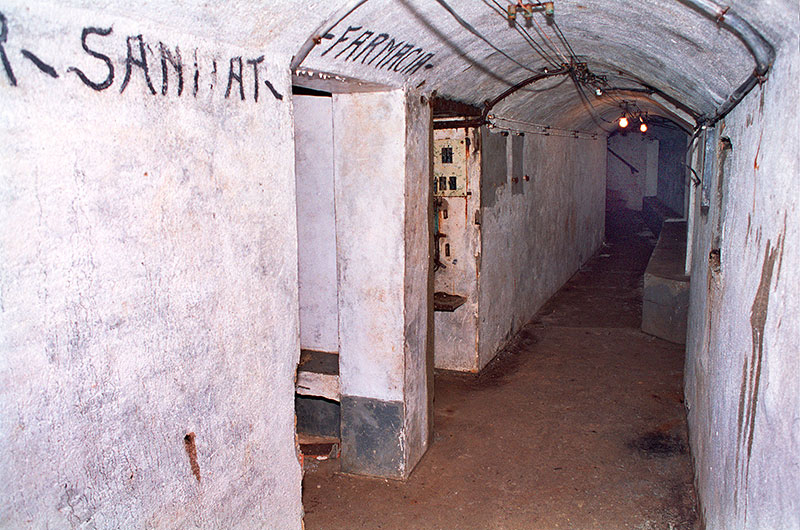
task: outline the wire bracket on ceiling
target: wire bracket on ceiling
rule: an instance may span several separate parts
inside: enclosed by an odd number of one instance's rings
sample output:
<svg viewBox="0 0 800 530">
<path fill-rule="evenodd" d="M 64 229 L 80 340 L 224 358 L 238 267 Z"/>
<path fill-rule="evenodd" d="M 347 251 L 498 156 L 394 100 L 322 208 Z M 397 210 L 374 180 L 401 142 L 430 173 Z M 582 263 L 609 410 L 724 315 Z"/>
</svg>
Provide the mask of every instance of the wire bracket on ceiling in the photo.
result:
<svg viewBox="0 0 800 530">
<path fill-rule="evenodd" d="M 505 133 L 513 132 L 518 135 L 523 135 L 527 133 L 545 136 L 549 136 L 564 137 L 576 139 L 597 140 L 599 137 L 598 133 L 571 129 L 566 129 L 509 118 L 500 117 L 490 114 L 487 118 L 487 128 Z"/>
<path fill-rule="evenodd" d="M 509 26 L 513 28 L 516 23 L 517 13 L 521 11 L 525 22 L 525 27 L 529 28 L 533 27 L 533 15 L 534 11 L 543 11 L 548 18 L 554 16 L 554 2 L 525 2 L 519 0 L 516 4 L 509 4 L 507 7 L 507 17 Z"/>
</svg>

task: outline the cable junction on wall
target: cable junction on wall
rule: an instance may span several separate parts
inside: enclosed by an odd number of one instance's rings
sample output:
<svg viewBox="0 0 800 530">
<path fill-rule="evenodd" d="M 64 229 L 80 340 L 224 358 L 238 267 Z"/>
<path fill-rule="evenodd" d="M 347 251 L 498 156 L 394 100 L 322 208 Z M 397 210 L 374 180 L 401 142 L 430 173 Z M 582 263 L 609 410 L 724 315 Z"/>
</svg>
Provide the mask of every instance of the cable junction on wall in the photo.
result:
<svg viewBox="0 0 800 530">
<path fill-rule="evenodd" d="M 490 129 L 518 134 L 534 134 L 546 136 L 550 136 L 569 137 L 577 139 L 596 140 L 599 138 L 598 133 L 571 129 L 566 129 L 508 118 L 489 115 L 487 118 L 487 127 Z"/>
</svg>

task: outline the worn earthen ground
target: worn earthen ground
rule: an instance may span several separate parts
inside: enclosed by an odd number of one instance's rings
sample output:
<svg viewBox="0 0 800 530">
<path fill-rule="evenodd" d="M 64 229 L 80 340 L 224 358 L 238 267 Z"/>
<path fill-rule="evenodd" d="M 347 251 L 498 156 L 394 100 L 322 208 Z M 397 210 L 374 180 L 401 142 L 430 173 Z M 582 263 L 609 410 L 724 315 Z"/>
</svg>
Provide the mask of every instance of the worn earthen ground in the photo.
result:
<svg viewBox="0 0 800 530">
<path fill-rule="evenodd" d="M 607 220 L 607 244 L 550 300 L 507 349 L 478 376 L 437 374 L 435 389 L 435 435 L 430 449 L 406 483 L 338 474 L 338 459 L 308 465 L 303 482 L 306 530 L 409 529 L 419 530 L 500 529 L 514 530 L 589 529 L 685 530 L 697 527 L 682 392 L 683 348 L 640 332 L 642 275 L 654 242 L 635 213 L 621 209 Z"/>
</svg>

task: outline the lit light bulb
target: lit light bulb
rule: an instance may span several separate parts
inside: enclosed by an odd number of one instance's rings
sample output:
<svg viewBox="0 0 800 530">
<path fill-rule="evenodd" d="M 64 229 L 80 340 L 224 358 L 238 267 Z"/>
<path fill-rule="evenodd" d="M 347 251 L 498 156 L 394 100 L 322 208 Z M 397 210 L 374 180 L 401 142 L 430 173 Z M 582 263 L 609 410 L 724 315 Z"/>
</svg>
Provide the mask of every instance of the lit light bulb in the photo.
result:
<svg viewBox="0 0 800 530">
<path fill-rule="evenodd" d="M 648 128 L 646 124 L 643 122 L 642 122 L 639 128 L 642 133 L 644 133 L 646 132 Z"/>
<path fill-rule="evenodd" d="M 621 116 L 619 120 L 619 125 L 621 128 L 625 128 L 627 127 L 629 123 L 627 117 L 623 116 Z"/>
<path fill-rule="evenodd" d="M 602 89 L 598 88 L 595 91 L 596 96 L 602 96 L 603 92 L 602 93 Z"/>
</svg>

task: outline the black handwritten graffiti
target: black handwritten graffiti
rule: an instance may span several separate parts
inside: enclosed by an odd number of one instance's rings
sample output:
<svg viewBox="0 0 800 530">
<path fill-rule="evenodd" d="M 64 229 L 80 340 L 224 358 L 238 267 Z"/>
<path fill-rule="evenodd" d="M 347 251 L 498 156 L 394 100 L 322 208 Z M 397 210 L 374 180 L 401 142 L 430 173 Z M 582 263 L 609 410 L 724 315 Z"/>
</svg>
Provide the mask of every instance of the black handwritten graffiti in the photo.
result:
<svg viewBox="0 0 800 530">
<path fill-rule="evenodd" d="M 7 20 L 4 14 L 0 13 L 0 61 L 2 62 L 7 78 L 12 86 L 17 86 L 17 81 L 10 64 L 3 45 L 7 42 L 8 32 Z"/>
<path fill-rule="evenodd" d="M 143 72 L 146 84 L 152 94 L 155 95 L 156 91 L 152 84 L 150 77 L 145 50 L 144 42 L 141 35 L 127 37 L 127 54 L 125 62 L 125 75 L 122 83 L 120 87 L 120 93 L 124 92 L 130 80 L 132 71 L 132 66 L 137 66 L 141 68 Z M 131 45 L 134 40 L 138 41 L 139 58 L 133 58 L 133 49 Z"/>
<path fill-rule="evenodd" d="M 274 97 L 278 100 L 283 100 L 283 95 L 278 92 L 271 83 L 267 80 L 265 80 L 265 84 L 271 92 Z"/>
<path fill-rule="evenodd" d="M 325 56 L 342 43 L 350 42 L 335 54 L 332 58 L 353 62 L 360 60 L 360 64 L 364 64 L 378 69 L 396 72 L 409 76 L 415 73 L 422 67 L 428 69 L 434 67 L 429 61 L 435 54 L 431 52 L 425 53 L 424 49 L 402 40 L 398 40 L 387 33 L 381 33 L 372 38 L 375 32 L 367 29 L 360 34 L 353 40 L 347 35 L 363 30 L 362 26 L 349 26 L 334 43 L 322 52 L 320 56 Z M 336 35 L 326 34 L 324 38 L 333 39 Z"/>
<path fill-rule="evenodd" d="M 119 94 L 125 93 L 136 72 L 141 72 L 147 92 L 153 95 L 158 94 L 152 76 L 151 65 L 160 60 L 161 80 L 161 96 L 167 96 L 170 92 L 170 82 L 174 81 L 173 93 L 181 97 L 187 82 L 191 84 L 191 95 L 197 98 L 202 86 L 213 92 L 218 80 L 217 58 L 211 58 L 212 69 L 202 70 L 198 60 L 198 49 L 193 50 L 192 61 L 186 65 L 180 47 L 171 48 L 162 42 L 152 47 L 139 35 L 126 36 L 126 53 L 124 61 L 120 66 L 124 66 L 124 75 L 119 87 Z M 283 96 L 268 79 L 263 78 L 263 64 L 266 58 L 262 55 L 254 58 L 234 57 L 230 59 L 225 98 L 230 98 L 232 92 L 239 95 L 240 101 L 245 101 L 251 85 L 254 102 L 259 102 L 262 81 L 276 101 L 283 101 Z M 113 33 L 113 27 L 103 28 L 89 26 L 81 30 L 81 47 L 85 53 L 103 63 L 107 72 L 103 80 L 91 80 L 78 66 L 70 66 L 65 70 L 75 74 L 83 84 L 96 91 L 104 91 L 113 85 L 115 80 L 115 64 L 109 56 L 101 52 L 96 39 L 110 37 Z M 18 86 L 18 81 L 7 54 L 9 30 L 7 17 L 0 11 L 0 63 L 10 86 Z M 55 79 L 61 78 L 56 69 L 31 50 L 20 49 L 21 56 L 30 61 L 41 72 Z M 201 72 L 210 79 L 209 85 L 201 84 Z M 193 72 L 185 71 L 193 66 Z"/>
<path fill-rule="evenodd" d="M 194 64 L 193 87 L 193 96 L 196 97 L 199 90 L 199 69 L 197 57 L 197 52 L 195 49 L 194 56 Z"/>
<path fill-rule="evenodd" d="M 81 70 L 76 67 L 69 67 L 66 71 L 75 73 L 84 84 L 96 91 L 101 91 L 106 89 L 112 85 L 114 78 L 114 67 L 112 61 L 108 56 L 90 49 L 87 44 L 86 40 L 89 35 L 97 35 L 105 37 L 111 34 L 113 30 L 112 28 L 85 27 L 82 31 L 81 37 L 82 47 L 85 52 L 93 57 L 102 60 L 106 65 L 108 72 L 106 79 L 98 83 L 91 81 Z"/>
<path fill-rule="evenodd" d="M 241 101 L 245 99 L 244 93 L 244 89 L 242 81 L 242 73 L 243 68 L 241 56 L 230 59 L 230 64 L 227 87 L 225 95 L 225 98 L 229 98 L 233 81 L 238 82 Z M 237 65 L 237 72 L 234 72 L 234 65 Z"/>
<path fill-rule="evenodd" d="M 178 82 L 177 95 L 181 97 L 184 88 L 183 65 L 180 50 L 176 45 L 174 56 L 164 43 L 159 41 L 159 46 L 161 54 L 162 86 L 161 95 L 167 95 L 169 78 L 168 75 L 168 64 L 170 64 L 176 72 L 178 77 Z"/>
<path fill-rule="evenodd" d="M 51 66 L 45 63 L 33 53 L 25 49 L 21 50 L 22 55 L 32 61 L 36 67 L 44 73 L 54 78 L 59 78 L 59 76 L 55 69 Z"/>
<path fill-rule="evenodd" d="M 247 64 L 253 66 L 254 84 L 254 99 L 257 103 L 259 95 L 259 83 L 258 72 L 259 70 L 258 65 L 264 61 L 264 57 L 263 55 L 255 59 L 251 59 L 247 60 Z"/>
</svg>

